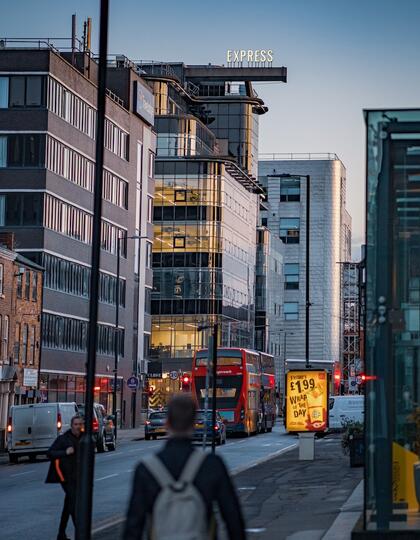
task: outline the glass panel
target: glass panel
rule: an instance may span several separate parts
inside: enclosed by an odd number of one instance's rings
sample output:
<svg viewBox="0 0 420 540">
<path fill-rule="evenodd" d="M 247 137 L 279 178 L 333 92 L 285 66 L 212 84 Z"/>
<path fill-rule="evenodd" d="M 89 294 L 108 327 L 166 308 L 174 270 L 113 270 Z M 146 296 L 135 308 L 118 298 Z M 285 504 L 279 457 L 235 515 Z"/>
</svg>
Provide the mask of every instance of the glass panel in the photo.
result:
<svg viewBox="0 0 420 540">
<path fill-rule="evenodd" d="M 0 108 L 6 108 L 8 107 L 9 97 L 9 78 L 7 77 L 0 77 Z"/>
<path fill-rule="evenodd" d="M 25 104 L 25 77 L 21 76 L 15 77 L 10 77 L 10 97 L 9 95 L 10 101 L 10 107 L 23 107 Z"/>
<path fill-rule="evenodd" d="M 42 76 L 27 76 L 26 99 L 26 106 L 41 106 L 42 102 Z"/>
<path fill-rule="evenodd" d="M 365 517 L 367 530 L 404 530 L 416 531 L 416 537 L 420 535 L 419 499 L 420 495 L 420 406 L 420 306 L 418 293 L 420 277 L 420 204 L 419 199 L 420 181 L 414 177 L 420 170 L 420 110 L 404 111 L 369 111 L 366 116 L 368 138 L 367 187 L 366 332 L 366 477 Z"/>
<path fill-rule="evenodd" d="M 0 167 L 7 167 L 7 136 L 0 136 Z"/>
</svg>

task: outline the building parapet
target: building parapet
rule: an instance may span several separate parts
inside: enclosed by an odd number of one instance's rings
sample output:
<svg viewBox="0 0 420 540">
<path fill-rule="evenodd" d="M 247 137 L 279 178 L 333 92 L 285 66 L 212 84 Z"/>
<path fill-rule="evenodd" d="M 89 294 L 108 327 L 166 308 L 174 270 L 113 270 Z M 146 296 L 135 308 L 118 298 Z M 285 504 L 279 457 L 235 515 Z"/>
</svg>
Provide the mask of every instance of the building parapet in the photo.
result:
<svg viewBox="0 0 420 540">
<path fill-rule="evenodd" d="M 333 161 L 337 160 L 340 161 L 340 158 L 334 153 L 324 152 L 326 153 L 263 153 L 259 154 L 259 161 L 277 161 L 281 160 L 285 161 L 300 160 L 324 160 Z"/>
</svg>

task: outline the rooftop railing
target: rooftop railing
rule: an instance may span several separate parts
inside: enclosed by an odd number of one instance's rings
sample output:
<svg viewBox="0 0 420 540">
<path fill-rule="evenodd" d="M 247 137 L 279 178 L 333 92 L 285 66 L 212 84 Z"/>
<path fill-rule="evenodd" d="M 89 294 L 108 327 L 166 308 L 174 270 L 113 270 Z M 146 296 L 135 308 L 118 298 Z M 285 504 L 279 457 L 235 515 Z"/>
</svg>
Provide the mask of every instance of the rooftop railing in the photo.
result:
<svg viewBox="0 0 420 540">
<path fill-rule="evenodd" d="M 340 160 L 336 153 L 332 153 L 260 153 L 259 156 L 259 160 L 284 160 L 282 161 L 291 160 Z"/>
<path fill-rule="evenodd" d="M 71 38 L 12 38 L 0 37 L 0 49 L 30 48 L 35 49 L 50 49 L 59 53 L 65 51 L 72 51 L 72 42 Z M 75 43 L 76 50 L 80 52 L 83 50 L 83 42 L 76 38 Z"/>
</svg>

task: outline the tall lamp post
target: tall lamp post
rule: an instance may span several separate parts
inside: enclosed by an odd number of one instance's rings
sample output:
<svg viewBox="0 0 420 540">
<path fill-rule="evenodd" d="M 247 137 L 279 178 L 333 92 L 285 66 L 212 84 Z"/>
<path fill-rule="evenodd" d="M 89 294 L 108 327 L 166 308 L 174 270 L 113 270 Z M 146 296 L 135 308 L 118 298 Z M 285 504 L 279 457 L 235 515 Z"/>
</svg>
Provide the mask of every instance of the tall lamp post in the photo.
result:
<svg viewBox="0 0 420 540">
<path fill-rule="evenodd" d="M 91 534 L 94 469 L 93 412 L 96 359 L 97 333 L 101 238 L 102 199 L 104 148 L 105 118 L 108 33 L 109 0 L 101 0 L 100 5 L 99 59 L 98 72 L 96 140 L 96 160 L 93 204 L 91 266 L 87 352 L 86 373 L 85 420 L 85 430 L 80 443 L 80 468 L 78 478 L 76 512 L 76 540 L 90 540 Z"/>
<path fill-rule="evenodd" d="M 218 326 L 217 322 L 212 325 L 202 325 L 198 326 L 198 331 L 201 331 L 212 328 L 213 330 L 213 334 L 211 342 L 212 346 L 212 412 L 212 453 L 215 453 L 216 447 L 216 413 L 217 401 L 216 397 L 217 381 L 217 344 Z"/>
<path fill-rule="evenodd" d="M 116 289 L 116 301 L 115 320 L 114 343 L 114 377 L 113 400 L 113 413 L 115 425 L 115 436 L 117 439 L 117 393 L 118 373 L 119 353 L 120 343 L 119 320 L 120 287 L 120 271 L 121 249 L 121 242 L 133 239 L 136 240 L 148 239 L 148 237 L 136 235 L 130 236 L 125 235 L 123 236 L 118 236 L 117 241 L 117 266 Z"/>
</svg>

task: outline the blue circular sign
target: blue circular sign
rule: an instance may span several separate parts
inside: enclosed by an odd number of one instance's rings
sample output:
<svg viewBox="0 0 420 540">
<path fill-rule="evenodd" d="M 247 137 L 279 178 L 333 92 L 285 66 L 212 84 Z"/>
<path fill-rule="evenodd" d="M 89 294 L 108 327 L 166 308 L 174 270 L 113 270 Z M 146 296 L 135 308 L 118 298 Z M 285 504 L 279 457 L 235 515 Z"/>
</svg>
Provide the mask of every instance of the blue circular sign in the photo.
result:
<svg viewBox="0 0 420 540">
<path fill-rule="evenodd" d="M 138 377 L 134 376 L 132 376 L 127 379 L 127 387 L 132 390 L 137 390 L 139 385 L 139 381 Z"/>
</svg>

